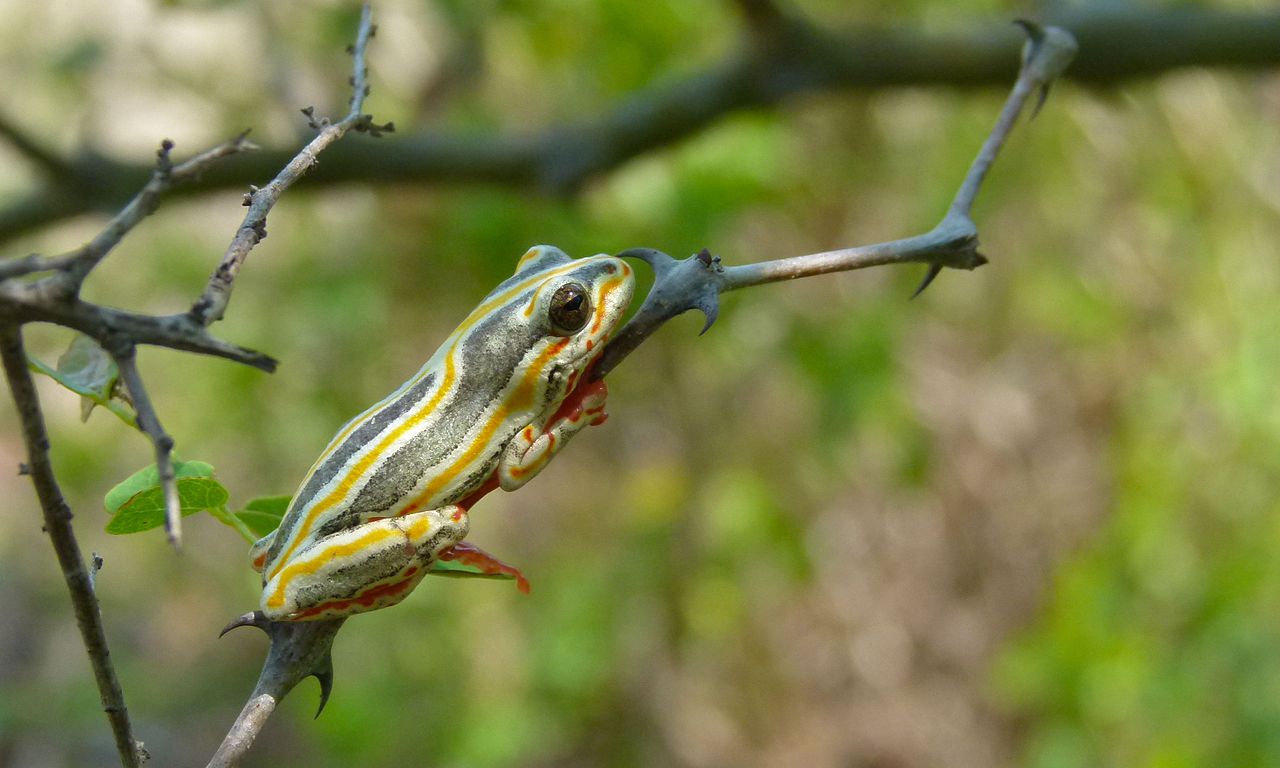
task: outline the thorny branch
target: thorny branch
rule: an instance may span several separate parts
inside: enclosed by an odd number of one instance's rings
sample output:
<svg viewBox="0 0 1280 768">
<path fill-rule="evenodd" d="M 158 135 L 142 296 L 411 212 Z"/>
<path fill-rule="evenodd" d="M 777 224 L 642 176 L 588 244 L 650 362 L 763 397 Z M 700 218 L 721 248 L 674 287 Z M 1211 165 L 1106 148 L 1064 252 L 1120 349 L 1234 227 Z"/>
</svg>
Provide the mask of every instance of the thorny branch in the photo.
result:
<svg viewBox="0 0 1280 768">
<path fill-rule="evenodd" d="M 316 123 L 310 109 L 304 110 L 319 133 L 264 190 L 253 190 L 250 211 L 202 296 L 188 313 L 169 315 L 147 315 L 96 305 L 80 298 L 82 283 L 131 230 L 156 209 L 164 193 L 201 175 L 223 158 L 256 148 L 240 135 L 176 166 L 171 159 L 172 141 L 163 141 L 146 184 L 91 241 L 70 252 L 51 257 L 34 254 L 0 263 L 0 358 L 20 416 L 29 458 L 24 470 L 31 475 L 44 514 L 45 526 L 61 565 L 122 765 L 133 768 L 148 757 L 135 739 L 120 685 L 111 662 L 91 573 L 86 567 L 71 525 L 71 512 L 58 487 L 48 453 L 48 438 L 36 391 L 29 372 L 21 335 L 23 323 L 47 322 L 71 328 L 94 338 L 115 360 L 138 415 L 138 426 L 152 441 L 166 504 L 166 530 L 175 547 L 180 541 L 179 502 L 171 457 L 174 442 L 162 427 L 136 364 L 137 345 L 150 344 L 231 359 L 271 372 L 276 362 L 266 355 L 219 340 L 208 333 L 206 327 L 223 315 L 234 278 L 250 249 L 265 236 L 265 216 L 286 188 L 316 163 L 318 154 L 353 128 L 377 136 L 394 128 L 377 125 L 361 110 L 368 91 L 365 49 L 374 29 L 368 2 L 364 4 L 356 43 L 350 50 L 354 58 L 350 112 L 339 124 Z M 0 118 L 0 135 L 37 163 L 50 177 L 63 179 L 71 168 L 13 126 Z"/>
<path fill-rule="evenodd" d="M 122 342 L 117 349 L 108 349 L 120 370 L 120 374 L 137 414 L 137 426 L 152 440 L 157 470 L 165 501 L 165 528 L 170 542 L 177 547 L 179 542 L 181 515 L 175 473 L 171 460 L 174 441 L 163 429 L 156 414 L 136 364 L 136 348 L 132 342 Z"/>
<path fill-rule="evenodd" d="M 716 317 L 719 293 L 756 284 L 890 263 L 918 262 L 930 265 L 929 281 L 943 267 L 973 269 L 986 261 L 977 251 L 976 227 L 970 217 L 971 206 L 982 181 L 1029 98 L 1038 92 L 1042 97 L 1054 79 L 1065 69 L 1076 49 L 1074 38 L 1063 30 L 1022 23 L 1028 37 L 1018 78 L 996 125 L 964 179 L 943 221 L 931 232 L 904 240 L 725 269 L 707 250 L 680 262 L 654 249 L 632 249 L 619 255 L 641 258 L 655 267 L 656 281 L 639 312 L 605 350 L 591 375 L 601 378 L 668 319 L 692 308 L 706 313 L 709 327 Z M 328 653 L 341 622 L 271 622 L 258 611 L 238 618 L 225 631 L 240 626 L 255 626 L 266 631 L 272 642 L 258 685 L 209 766 L 220 768 L 235 765 L 253 741 L 278 703 L 297 683 L 312 674 L 321 680 L 322 707 L 332 687 L 332 668 Z M 772 7 L 757 0 L 743 0 L 744 8 L 756 9 Z"/>
<path fill-rule="evenodd" d="M 58 484 L 49 456 L 49 442 L 37 392 L 29 371 L 20 328 L 16 323 L 0 324 L 0 356 L 10 390 L 22 424 L 27 453 L 26 472 L 30 474 L 43 511 L 45 529 L 53 546 L 69 589 L 78 627 L 95 675 L 102 706 L 111 726 L 121 764 L 127 768 L 137 768 L 145 758 L 145 753 L 134 736 L 120 684 L 110 659 L 108 646 L 91 575 L 86 566 L 71 524 L 72 514 Z"/>
<path fill-rule="evenodd" d="M 327 152 L 324 164 L 307 175 L 303 184 L 328 185 L 357 182 L 425 184 L 493 183 L 565 194 L 580 189 L 586 182 L 634 157 L 670 146 L 742 110 L 766 108 L 807 93 L 909 86 L 973 88 L 1006 85 L 1015 75 L 1018 40 L 1003 24 L 985 24 L 930 34 L 908 27 L 862 25 L 843 30 L 822 29 L 799 17 L 792 5 L 760 0 L 735 0 L 749 29 L 739 46 L 699 71 L 646 88 L 618 102 L 605 113 L 558 123 L 533 134 L 453 135 L 423 131 L 383 143 L 359 142 L 341 143 Z M 1083 50 L 1069 77 L 1086 85 L 1112 85 L 1189 65 L 1262 69 L 1280 66 L 1280 11 L 1166 7 L 1134 3 L 1089 3 L 1053 13 L 1050 22 L 1073 33 Z M 150 165 L 112 159 L 88 151 L 63 163 L 73 170 L 70 182 L 49 181 L 0 210 L 0 243 L 47 224 L 122 203 L 121 192 L 143 184 L 152 172 Z M 245 178 L 262 178 L 274 173 L 296 154 L 292 147 L 259 151 L 208 170 L 198 182 L 181 186 L 178 195 L 241 187 Z"/>
<path fill-rule="evenodd" d="M 94 240 L 73 252 L 55 257 L 32 255 L 0 264 L 0 354 L 22 416 L 33 476 L 50 533 L 62 563 L 124 764 L 136 766 L 139 755 L 107 651 L 91 582 L 69 525 L 70 511 L 59 493 L 47 453 L 47 438 L 22 348 L 20 324 L 38 321 L 59 323 L 93 336 L 116 360 L 138 410 L 140 427 L 152 438 L 168 504 L 176 505 L 169 454 L 173 443 L 160 424 L 136 366 L 136 344 L 149 343 L 229 358 L 270 370 L 275 362 L 266 356 L 216 340 L 205 329 L 224 315 L 235 279 L 252 248 L 266 236 L 266 217 L 283 192 L 316 165 L 316 156 L 352 129 L 378 136 L 394 127 L 377 125 L 361 110 L 368 91 L 365 50 L 374 30 L 366 2 L 353 48 L 353 93 L 348 114 L 336 123 L 316 118 L 311 107 L 303 111 L 318 135 L 291 159 L 265 188 L 251 188 L 244 203 L 250 209 L 199 299 L 186 314 L 147 316 L 98 306 L 79 299 L 81 283 L 132 228 L 156 207 L 160 195 L 187 178 L 211 169 L 216 159 L 248 148 L 243 135 L 179 166 L 171 165 L 169 143 L 163 144 L 145 187 Z M 669 318 L 689 309 L 701 309 L 713 323 L 720 293 L 763 283 L 892 263 L 924 263 L 930 267 L 922 288 L 944 267 L 972 269 L 986 262 L 977 249 L 977 230 L 969 212 L 980 185 L 1026 103 L 1039 93 L 1040 101 L 1075 53 L 1074 39 L 1064 30 L 1024 24 L 1028 37 L 1018 78 L 996 125 L 970 169 L 942 221 L 928 233 L 896 241 L 735 267 L 724 267 L 707 250 L 681 262 L 650 248 L 623 252 L 652 264 L 658 279 L 638 314 L 607 348 L 593 375 L 602 377 Z M 333 678 L 328 653 L 341 622 L 272 623 L 250 613 L 231 625 L 259 625 L 272 636 L 271 650 L 256 689 L 210 765 L 233 765 L 245 753 L 280 699 L 309 674 L 319 677 L 325 697 Z M 696 100 L 682 100 L 694 113 L 678 119 L 685 128 L 646 133 L 642 101 L 600 124 L 601 135 L 613 135 L 615 144 L 592 143 L 587 132 L 569 130 L 521 149 L 564 159 L 558 148 L 574 147 L 572 168 L 550 171 L 537 165 L 533 174 L 556 186 L 575 180 L 759 98 L 774 101 L 785 93 L 759 86 L 698 112 Z M 787 51 L 787 35 L 810 28 L 796 26 L 768 0 L 738 0 L 757 41 L 766 51 Z M 0 131 L 54 176 L 62 172 L 54 157 L 0 121 Z M 719 82 L 713 79 L 674 90 L 687 97 Z M 178 536 L 175 505 L 168 528 L 175 542 Z M 51 273 L 26 283 L 15 278 Z"/>
<path fill-rule="evenodd" d="M 345 622 L 345 618 L 299 622 L 274 622 L 266 619 L 260 611 L 240 616 L 223 629 L 222 634 L 241 626 L 255 626 L 264 631 L 270 639 L 268 655 L 255 688 L 216 753 L 208 764 L 208 768 L 229 768 L 236 765 L 249 749 L 279 702 L 300 682 L 313 675 L 320 682 L 321 696 L 316 716 L 323 710 L 332 689 L 333 675 L 330 651 L 334 638 Z"/>
<path fill-rule="evenodd" d="M 337 123 L 314 119 L 314 110 L 310 106 L 303 110 L 312 126 L 319 129 L 318 135 L 292 158 L 265 188 L 252 188 L 244 200 L 249 210 L 221 261 L 211 277 L 204 292 L 191 308 L 190 314 L 197 323 L 206 326 L 222 318 L 229 300 L 234 280 L 251 249 L 267 236 L 266 217 L 283 192 L 317 164 L 319 153 L 341 138 L 351 129 L 369 132 L 375 136 L 395 130 L 393 125 L 378 126 L 372 122 L 371 116 L 362 113 L 364 100 L 369 92 L 365 60 L 368 41 L 377 31 L 371 20 L 371 7 L 367 2 L 363 8 L 356 44 L 349 49 L 354 59 L 353 93 L 348 114 Z"/>
<path fill-rule="evenodd" d="M 592 372 L 592 378 L 601 379 L 666 321 L 690 309 L 701 310 L 706 318 L 703 333 L 717 318 L 720 293 L 765 283 L 894 263 L 923 263 L 930 266 L 916 294 L 924 290 L 943 268 L 974 269 L 988 261 L 978 251 L 977 228 L 970 215 L 972 205 L 983 180 L 1029 99 L 1035 95 L 1037 111 L 1054 80 L 1068 67 L 1078 47 L 1072 35 L 1061 28 L 1018 22 L 1027 34 L 1019 74 L 994 127 L 968 171 L 942 221 L 928 233 L 893 241 L 739 266 L 725 266 L 707 250 L 680 261 L 652 248 L 632 248 L 617 255 L 642 259 L 655 269 L 655 282 L 640 309 L 608 345 Z"/>
</svg>

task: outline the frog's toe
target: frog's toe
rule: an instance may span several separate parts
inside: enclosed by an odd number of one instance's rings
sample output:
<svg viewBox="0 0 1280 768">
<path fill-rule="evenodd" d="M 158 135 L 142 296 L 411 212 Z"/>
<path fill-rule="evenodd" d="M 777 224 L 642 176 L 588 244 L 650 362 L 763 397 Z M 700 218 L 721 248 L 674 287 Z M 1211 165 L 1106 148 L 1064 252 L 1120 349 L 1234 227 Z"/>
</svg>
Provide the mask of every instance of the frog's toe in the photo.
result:
<svg viewBox="0 0 1280 768">
<path fill-rule="evenodd" d="M 481 577 L 513 579 L 520 593 L 528 594 L 532 588 L 528 580 L 520 569 L 501 560 L 472 543 L 463 541 L 440 553 L 438 559 L 445 562 L 453 561 L 475 570 L 471 572 L 440 569 L 432 571 L 439 575 L 458 577 L 477 576 Z"/>
</svg>

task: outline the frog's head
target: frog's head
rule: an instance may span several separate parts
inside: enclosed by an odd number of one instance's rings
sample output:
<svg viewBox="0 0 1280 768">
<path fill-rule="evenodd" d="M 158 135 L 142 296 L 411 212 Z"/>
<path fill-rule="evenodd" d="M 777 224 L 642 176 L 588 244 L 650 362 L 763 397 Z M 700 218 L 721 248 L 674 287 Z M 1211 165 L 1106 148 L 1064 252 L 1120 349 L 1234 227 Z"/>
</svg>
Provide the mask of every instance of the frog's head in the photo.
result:
<svg viewBox="0 0 1280 768">
<path fill-rule="evenodd" d="M 560 365 L 579 372 L 598 356 L 604 345 L 619 325 L 633 295 L 634 277 L 631 269 L 623 260 L 604 254 L 573 260 L 557 248 L 537 245 L 526 253 L 517 267 L 515 278 L 526 276 L 538 282 L 522 312 L 533 332 L 544 334 L 549 342 L 547 353 Z"/>
<path fill-rule="evenodd" d="M 487 316 L 476 321 L 477 339 L 487 352 L 475 358 L 495 367 L 494 378 L 509 376 L 506 400 L 512 411 L 549 417 L 579 381 L 617 329 L 633 295 L 634 271 L 622 260 L 605 254 L 573 260 L 557 247 L 535 245 L 522 256 L 513 275 L 496 288 L 477 310 Z M 496 362 L 506 356 L 514 370 L 504 374 L 497 372 L 507 366 Z"/>
</svg>

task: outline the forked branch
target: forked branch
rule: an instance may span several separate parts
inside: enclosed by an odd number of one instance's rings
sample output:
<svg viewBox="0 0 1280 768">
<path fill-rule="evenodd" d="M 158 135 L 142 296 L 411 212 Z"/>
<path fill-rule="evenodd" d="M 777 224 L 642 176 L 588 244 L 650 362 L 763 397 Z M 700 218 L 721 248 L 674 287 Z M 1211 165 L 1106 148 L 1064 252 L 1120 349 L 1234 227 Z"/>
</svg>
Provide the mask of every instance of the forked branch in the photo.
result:
<svg viewBox="0 0 1280 768">
<path fill-rule="evenodd" d="M 1019 21 L 1028 36 L 1018 76 L 995 125 L 969 169 L 943 219 L 930 232 L 898 240 L 738 266 L 725 266 L 706 249 L 681 261 L 652 248 L 632 248 L 617 255 L 645 260 L 655 271 L 655 283 L 637 313 L 608 345 L 591 375 L 602 378 L 670 318 L 695 308 L 705 315 L 704 333 L 718 316 L 719 296 L 724 292 L 772 282 L 896 263 L 925 263 L 929 268 L 916 294 L 923 290 L 945 268 L 972 270 L 988 261 L 978 250 L 977 228 L 971 217 L 972 205 L 985 177 L 1030 99 L 1037 99 L 1033 110 L 1038 110 L 1052 84 L 1068 66 L 1077 50 L 1075 39 L 1063 29 Z"/>
<path fill-rule="evenodd" d="M 980 185 L 1017 118 L 1032 95 L 1042 94 L 1068 64 L 1076 46 L 1070 35 L 1062 30 L 1023 24 L 1029 36 L 1020 72 L 995 128 L 974 161 L 941 223 L 928 233 L 898 241 L 784 259 L 739 267 L 724 267 L 707 250 L 680 262 L 654 249 L 632 249 L 619 255 L 643 259 L 654 267 L 657 281 L 637 314 L 605 350 L 592 375 L 601 378 L 668 319 L 692 308 L 705 312 L 708 327 L 716 318 L 719 293 L 764 283 L 893 263 L 916 262 L 930 265 L 929 279 L 944 267 L 973 269 L 986 261 L 977 251 L 977 231 L 969 212 Z M 257 687 L 225 739 L 209 768 L 228 768 L 245 753 L 280 700 L 300 681 L 313 674 L 321 680 L 322 707 L 333 681 L 328 651 L 342 622 L 270 622 L 259 612 L 243 616 L 227 627 L 256 626 L 268 633 L 272 644 Z M 765 7 L 752 1 L 747 8 Z"/>
<path fill-rule="evenodd" d="M 165 192 L 202 174 L 222 158 L 254 148 L 242 134 L 176 166 L 171 159 L 172 142 L 163 141 L 147 183 L 93 239 L 71 252 L 51 257 L 34 254 L 0 263 L 0 358 L 21 419 L 29 459 L 23 471 L 31 476 L 43 511 L 45 526 L 62 567 L 82 635 L 123 766 L 135 768 L 147 755 L 135 738 L 121 688 L 110 658 L 91 572 L 87 569 L 72 528 L 70 509 L 59 488 L 49 457 L 48 437 L 22 341 L 22 325 L 31 322 L 47 322 L 74 329 L 93 338 L 114 358 L 137 413 L 137 425 L 152 440 L 165 500 L 167 533 L 175 546 L 180 540 L 179 501 L 171 456 L 174 441 L 163 429 L 137 366 L 136 349 L 141 343 L 224 357 L 271 372 L 276 362 L 268 356 L 218 339 L 208 333 L 207 326 L 222 316 L 235 275 L 251 248 L 265 236 L 265 216 L 286 188 L 316 162 L 318 154 L 353 128 L 378 135 L 394 128 L 376 125 L 361 109 L 368 90 L 364 51 L 373 32 L 369 3 L 364 4 L 356 45 L 351 49 L 354 58 L 353 91 L 349 114 L 335 125 L 322 121 L 320 132 L 264 190 L 256 190 L 247 216 L 204 294 L 190 312 L 172 315 L 147 315 L 98 305 L 79 298 L 82 284 L 131 230 L 156 209 Z M 54 179 L 68 172 L 54 156 L 11 124 L 0 121 L 0 133 Z"/>
<path fill-rule="evenodd" d="M 366 51 L 369 40 L 377 30 L 372 23 L 370 5 L 366 2 L 363 7 L 356 43 L 349 49 L 354 59 L 352 82 L 353 93 L 348 114 L 336 123 L 316 118 L 311 107 L 303 109 L 313 127 L 319 129 L 317 136 L 292 158 L 267 186 L 260 188 L 251 187 L 245 198 L 245 204 L 249 209 L 236 234 L 200 297 L 191 308 L 190 315 L 197 323 L 206 326 L 222 318 L 228 304 L 234 281 L 249 252 L 267 236 L 266 224 L 267 214 L 279 199 L 282 193 L 317 164 L 319 154 L 353 129 L 368 132 L 375 137 L 394 130 L 393 124 L 375 125 L 369 115 L 363 113 L 363 103 L 370 90 L 367 79 Z"/>
</svg>

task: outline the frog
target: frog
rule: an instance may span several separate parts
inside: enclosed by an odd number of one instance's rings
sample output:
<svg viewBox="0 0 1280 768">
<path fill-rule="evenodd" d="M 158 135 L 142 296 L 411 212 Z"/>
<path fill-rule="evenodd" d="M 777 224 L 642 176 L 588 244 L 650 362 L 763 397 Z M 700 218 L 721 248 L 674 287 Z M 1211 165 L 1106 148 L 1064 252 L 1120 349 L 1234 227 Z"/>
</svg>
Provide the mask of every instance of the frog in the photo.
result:
<svg viewBox="0 0 1280 768">
<path fill-rule="evenodd" d="M 529 589 L 522 573 L 464 539 L 470 531 L 469 508 L 492 490 L 515 491 L 527 483 L 579 432 L 606 420 L 607 386 L 588 373 L 628 309 L 634 289 L 633 269 L 623 260 L 606 254 L 574 259 L 555 246 L 537 245 L 522 254 L 512 275 L 487 294 L 411 379 L 345 424 L 330 441 L 301 481 L 277 529 L 254 544 L 250 557 L 262 581 L 261 612 L 272 622 L 335 619 L 399 604 L 440 560 L 458 560 L 485 574 L 514 575 L 523 592 Z"/>
</svg>

